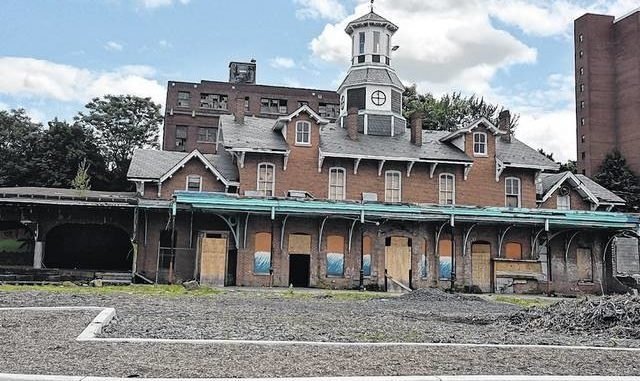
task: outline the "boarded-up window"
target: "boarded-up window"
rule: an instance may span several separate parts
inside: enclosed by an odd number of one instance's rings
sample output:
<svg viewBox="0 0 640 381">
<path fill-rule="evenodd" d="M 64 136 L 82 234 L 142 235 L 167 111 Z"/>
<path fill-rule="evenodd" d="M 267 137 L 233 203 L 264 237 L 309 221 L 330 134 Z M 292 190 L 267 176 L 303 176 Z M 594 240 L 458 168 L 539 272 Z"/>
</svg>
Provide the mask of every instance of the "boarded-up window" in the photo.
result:
<svg viewBox="0 0 640 381">
<path fill-rule="evenodd" d="M 326 271 L 327 276 L 344 276 L 344 237 L 336 235 L 331 235 L 327 237 Z"/>
<path fill-rule="evenodd" d="M 307 234 L 289 234 L 289 241 L 288 252 L 291 254 L 311 254 L 311 236 Z"/>
<path fill-rule="evenodd" d="M 590 248 L 577 248 L 577 264 L 578 280 L 590 282 L 593 281 L 593 264 L 592 253 Z"/>
<path fill-rule="evenodd" d="M 439 262 L 439 275 L 440 279 L 450 279 L 451 276 L 452 264 L 453 244 L 451 239 L 440 239 L 438 244 Z"/>
<path fill-rule="evenodd" d="M 508 242 L 505 246 L 505 258 L 518 260 L 522 259 L 522 247 L 520 243 L 514 242 Z"/>
<path fill-rule="evenodd" d="M 362 265 L 364 276 L 371 276 L 371 270 L 372 248 L 372 238 L 369 236 L 363 236 L 362 249 L 363 253 L 362 260 L 363 261 Z"/>
<path fill-rule="evenodd" d="M 271 250 L 271 233 L 265 232 L 255 233 L 254 254 L 254 268 L 253 270 L 255 274 L 270 274 Z"/>
<path fill-rule="evenodd" d="M 420 277 L 424 278 L 427 277 L 428 273 L 427 251 L 427 241 L 423 239 L 423 247 L 422 254 L 419 265 L 419 271 Z"/>
</svg>

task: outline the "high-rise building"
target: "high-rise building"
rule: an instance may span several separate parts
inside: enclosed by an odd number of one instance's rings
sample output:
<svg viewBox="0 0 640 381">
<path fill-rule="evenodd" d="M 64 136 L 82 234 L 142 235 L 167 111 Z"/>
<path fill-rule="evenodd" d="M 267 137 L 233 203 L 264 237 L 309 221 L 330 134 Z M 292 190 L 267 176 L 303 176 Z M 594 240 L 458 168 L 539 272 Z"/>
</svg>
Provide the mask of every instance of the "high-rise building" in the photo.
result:
<svg viewBox="0 0 640 381">
<path fill-rule="evenodd" d="M 616 20 L 613 16 L 592 14 L 586 14 L 574 21 L 575 54 L 576 135 L 577 143 L 577 166 L 579 172 L 592 177 L 598 170 L 606 155 L 617 148 L 627 160 L 632 170 L 640 175 L 640 95 L 640 8 Z"/>
</svg>

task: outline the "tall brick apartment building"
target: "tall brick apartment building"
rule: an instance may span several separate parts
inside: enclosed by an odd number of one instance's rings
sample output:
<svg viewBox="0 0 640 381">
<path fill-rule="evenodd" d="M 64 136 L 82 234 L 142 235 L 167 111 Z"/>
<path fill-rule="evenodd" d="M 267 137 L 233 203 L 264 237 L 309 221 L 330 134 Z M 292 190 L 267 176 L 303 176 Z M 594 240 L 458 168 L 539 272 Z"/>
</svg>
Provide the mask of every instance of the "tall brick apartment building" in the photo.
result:
<svg viewBox="0 0 640 381">
<path fill-rule="evenodd" d="M 574 28 L 575 48 L 575 76 L 577 147 L 577 164 L 579 173 L 591 176 L 596 173 L 605 156 L 614 149 L 619 149 L 636 174 L 640 174 L 640 96 L 640 8 L 623 17 L 616 19 L 612 16 L 592 14 L 586 14 L 575 20 Z"/>
<path fill-rule="evenodd" d="M 232 62 L 230 83 L 169 83 L 164 150 L 136 150 L 127 176 L 136 186 L 136 194 L 76 193 L 49 189 L 0 189 L 0 215 L 35 225 L 35 249 L 32 260 L 35 267 L 130 268 L 136 279 L 154 282 L 178 282 L 192 278 L 209 285 L 288 286 L 339 288 L 409 289 L 423 287 L 449 287 L 501 292 L 529 292 L 552 291 L 570 293 L 622 290 L 624 279 L 635 282 L 633 275 L 640 273 L 637 251 L 611 252 L 614 238 L 639 229 L 639 217 L 611 211 L 625 201 L 584 176 L 557 172 L 558 165 L 509 134 L 510 112 L 502 112 L 497 126 L 483 117 L 454 131 L 422 131 L 422 115 L 415 113 L 407 121 L 402 113 L 402 85 L 393 67 L 392 38 L 398 27 L 373 11 L 349 23 L 345 31 L 352 41 L 351 67 L 336 93 L 253 85 L 255 66 Z M 94 224 L 90 243 L 74 242 L 74 235 L 62 235 L 65 240 L 55 240 L 62 220 Z M 93 242 L 101 242 L 100 235 L 120 233 L 125 251 L 118 256 L 86 249 Z M 46 251 L 50 248 L 62 247 L 61 256 Z M 104 225 L 113 229 L 101 234 Z"/>
</svg>

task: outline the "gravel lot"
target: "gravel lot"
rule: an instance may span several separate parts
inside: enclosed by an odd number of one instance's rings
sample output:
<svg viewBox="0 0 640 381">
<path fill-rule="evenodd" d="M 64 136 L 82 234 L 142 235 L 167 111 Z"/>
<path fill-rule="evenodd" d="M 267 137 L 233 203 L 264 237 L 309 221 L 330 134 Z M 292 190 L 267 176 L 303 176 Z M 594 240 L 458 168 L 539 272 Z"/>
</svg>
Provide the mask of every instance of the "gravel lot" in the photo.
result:
<svg viewBox="0 0 640 381">
<path fill-rule="evenodd" d="M 1 369 L 5 372 L 81 375 L 163 377 L 235 377 L 268 376 L 491 374 L 640 375 L 639 352 L 622 352 L 523 348 L 399 347 L 341 347 L 183 344 L 76 342 L 75 338 L 96 315 L 95 311 L 56 312 L 2 311 L 0 315 Z M 289 295 L 266 290 L 228 292 L 219 295 L 178 297 L 119 293 L 100 294 L 81 292 L 0 292 L 0 307 L 84 305 L 115 307 L 119 318 L 103 333 L 105 337 L 254 339 L 340 341 L 379 341 L 618 345 L 640 347 L 639 340 L 618 340 L 608 336 L 563 335 L 540 331 L 522 331 L 503 322 L 519 307 L 480 300 L 474 297 L 456 297 L 435 293 L 415 293 L 395 298 L 364 300 L 338 300 L 323 293 Z"/>
</svg>

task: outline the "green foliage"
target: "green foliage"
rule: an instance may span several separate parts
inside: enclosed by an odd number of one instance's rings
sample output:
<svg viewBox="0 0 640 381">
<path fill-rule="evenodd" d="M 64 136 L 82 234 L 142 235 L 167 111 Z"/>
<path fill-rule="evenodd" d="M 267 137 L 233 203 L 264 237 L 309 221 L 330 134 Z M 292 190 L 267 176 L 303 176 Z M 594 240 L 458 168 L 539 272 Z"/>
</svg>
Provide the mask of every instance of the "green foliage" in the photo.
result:
<svg viewBox="0 0 640 381">
<path fill-rule="evenodd" d="M 134 150 L 138 148 L 153 148 L 158 147 L 158 138 L 160 126 L 163 120 L 160 110 L 160 105 L 156 104 L 149 98 L 144 98 L 128 95 L 107 95 L 101 98 L 95 98 L 85 106 L 87 112 L 80 112 L 75 119 L 79 125 L 94 132 L 102 155 L 109 170 L 109 181 L 114 189 L 123 190 L 131 187 L 127 180 L 126 175 Z"/>
<path fill-rule="evenodd" d="M 32 122 L 30 117 L 26 113 L 24 109 L 7 111 L 0 111 L 0 163 L 2 163 L 2 170 L 0 170 L 0 186 L 6 187 L 35 185 L 31 178 L 34 171 L 33 165 L 33 158 L 37 151 L 36 146 L 40 135 L 42 131 L 42 125 Z"/>
<path fill-rule="evenodd" d="M 75 177 L 72 182 L 72 186 L 73 188 L 82 192 L 85 191 L 90 190 L 91 186 L 90 185 L 90 177 L 88 173 L 89 167 L 85 158 L 78 166 L 77 172 Z"/>
<path fill-rule="evenodd" d="M 630 212 L 637 212 L 640 207 L 640 183 L 637 176 L 629 167 L 626 160 L 617 149 L 607 155 L 598 171 L 593 177 L 594 181 L 613 192 L 626 201 L 626 205 L 618 209 Z"/>
<path fill-rule="evenodd" d="M 577 173 L 577 164 L 576 160 L 568 160 L 568 161 L 564 163 L 560 163 L 560 166 L 559 171 L 563 172 L 565 171 L 569 171 L 575 174 Z"/>
<path fill-rule="evenodd" d="M 499 113 L 505 109 L 501 106 L 488 103 L 485 100 L 474 95 L 467 97 L 463 96 L 459 93 L 446 94 L 438 98 L 434 97 L 431 93 L 418 94 L 415 85 L 405 88 L 403 95 L 403 115 L 408 118 L 412 114 L 417 111 L 423 112 L 425 116 L 423 119 L 423 129 L 436 130 L 445 130 L 449 131 L 461 128 L 470 123 L 483 116 L 485 117 L 497 126 L 498 122 Z M 513 115 L 511 119 L 510 130 L 514 130 L 518 123 L 519 119 L 519 115 Z"/>
<path fill-rule="evenodd" d="M 522 296 L 509 296 L 497 295 L 494 300 L 498 302 L 512 304 L 525 308 L 538 307 L 544 307 L 548 306 L 557 302 L 557 300 L 551 300 L 539 298 L 534 298 Z"/>
</svg>

